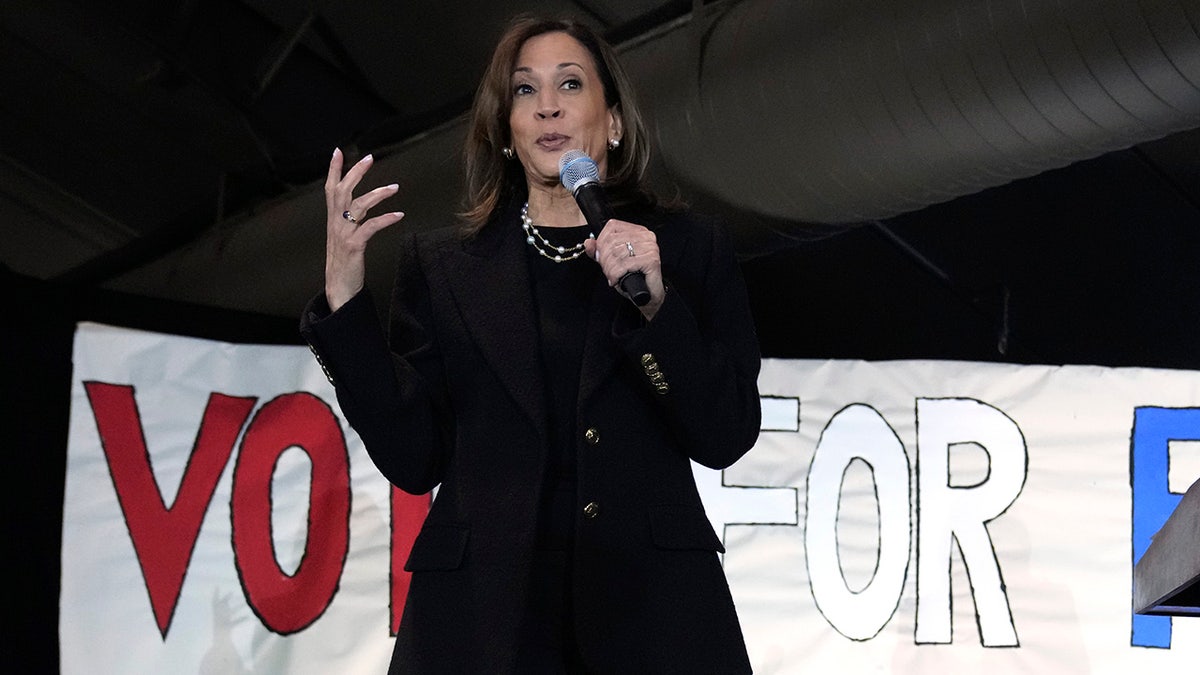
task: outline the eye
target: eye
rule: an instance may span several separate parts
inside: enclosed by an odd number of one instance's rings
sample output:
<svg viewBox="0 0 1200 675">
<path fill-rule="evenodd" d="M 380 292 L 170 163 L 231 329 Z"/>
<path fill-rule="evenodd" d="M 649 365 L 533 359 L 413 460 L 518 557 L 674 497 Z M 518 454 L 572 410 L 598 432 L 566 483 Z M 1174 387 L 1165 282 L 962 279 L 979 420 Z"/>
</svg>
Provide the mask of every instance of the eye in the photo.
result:
<svg viewBox="0 0 1200 675">
<path fill-rule="evenodd" d="M 583 84 L 579 79 L 575 78 L 569 78 L 562 83 L 561 88 L 569 90 L 577 90 L 582 88 Z"/>
<path fill-rule="evenodd" d="M 526 83 L 520 83 L 515 86 L 513 92 L 514 96 L 523 96 L 528 95 L 534 93 L 534 90 L 532 86 Z"/>
</svg>

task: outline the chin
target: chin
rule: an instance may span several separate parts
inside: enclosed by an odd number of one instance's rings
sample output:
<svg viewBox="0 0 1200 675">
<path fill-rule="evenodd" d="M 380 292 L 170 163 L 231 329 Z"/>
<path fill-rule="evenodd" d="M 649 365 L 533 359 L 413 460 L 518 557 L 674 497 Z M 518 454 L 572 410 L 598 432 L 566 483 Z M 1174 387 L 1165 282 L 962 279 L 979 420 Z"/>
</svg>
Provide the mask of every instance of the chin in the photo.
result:
<svg viewBox="0 0 1200 675">
<path fill-rule="evenodd" d="M 547 185 L 559 183 L 560 179 L 557 162 L 557 156 L 550 158 L 539 158 L 540 161 L 527 163 L 525 172 L 527 180 Z"/>
<path fill-rule="evenodd" d="M 552 173 L 548 173 L 542 170 L 538 167 L 532 167 L 532 170 L 526 170 L 526 180 L 531 186 L 535 184 L 547 187 L 555 187 L 561 185 L 560 177 L 557 172 L 557 165 Z"/>
</svg>

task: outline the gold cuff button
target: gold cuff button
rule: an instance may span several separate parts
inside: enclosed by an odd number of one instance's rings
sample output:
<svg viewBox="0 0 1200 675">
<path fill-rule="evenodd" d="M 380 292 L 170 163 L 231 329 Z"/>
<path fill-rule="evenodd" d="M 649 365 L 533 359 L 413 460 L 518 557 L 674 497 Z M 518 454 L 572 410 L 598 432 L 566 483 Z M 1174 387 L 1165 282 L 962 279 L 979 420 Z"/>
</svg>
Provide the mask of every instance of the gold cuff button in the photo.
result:
<svg viewBox="0 0 1200 675">
<path fill-rule="evenodd" d="M 599 515 L 600 507 L 597 502 L 589 502 L 583 509 L 584 516 L 589 519 L 594 519 Z"/>
<path fill-rule="evenodd" d="M 587 429 L 584 436 L 587 443 L 594 446 L 600 442 L 600 433 L 596 428 L 592 427 Z"/>
</svg>

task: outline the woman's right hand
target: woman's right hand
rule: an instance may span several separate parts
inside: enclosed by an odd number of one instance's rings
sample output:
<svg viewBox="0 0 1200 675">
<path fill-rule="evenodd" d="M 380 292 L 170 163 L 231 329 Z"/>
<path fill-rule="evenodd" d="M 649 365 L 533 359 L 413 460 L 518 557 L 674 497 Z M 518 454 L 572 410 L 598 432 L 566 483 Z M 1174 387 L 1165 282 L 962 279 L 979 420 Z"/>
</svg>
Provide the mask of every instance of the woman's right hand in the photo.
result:
<svg viewBox="0 0 1200 675">
<path fill-rule="evenodd" d="M 373 157 L 368 154 L 342 175 L 344 157 L 340 149 L 335 149 L 330 163 L 325 186 L 327 213 L 327 233 L 325 279 L 325 294 L 331 310 L 336 311 L 363 288 L 365 281 L 365 254 L 367 243 L 374 234 L 404 217 L 403 212 L 392 212 L 366 219 L 368 211 L 383 200 L 396 194 L 399 185 L 394 184 L 376 188 L 356 198 L 352 193 L 373 162 Z M 346 215 L 358 222 L 351 221 Z"/>
</svg>

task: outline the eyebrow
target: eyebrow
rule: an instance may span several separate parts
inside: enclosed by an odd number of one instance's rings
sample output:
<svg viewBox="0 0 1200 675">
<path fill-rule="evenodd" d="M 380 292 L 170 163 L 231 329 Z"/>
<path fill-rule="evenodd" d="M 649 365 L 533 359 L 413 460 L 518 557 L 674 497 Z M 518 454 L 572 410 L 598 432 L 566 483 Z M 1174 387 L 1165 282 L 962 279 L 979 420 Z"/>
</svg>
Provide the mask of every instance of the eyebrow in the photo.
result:
<svg viewBox="0 0 1200 675">
<path fill-rule="evenodd" d="M 565 62 L 558 64 L 557 69 L 560 70 L 572 66 L 583 68 L 581 64 L 574 62 Z M 515 67 L 513 73 L 522 72 L 532 72 L 532 68 L 527 66 Z"/>
</svg>

